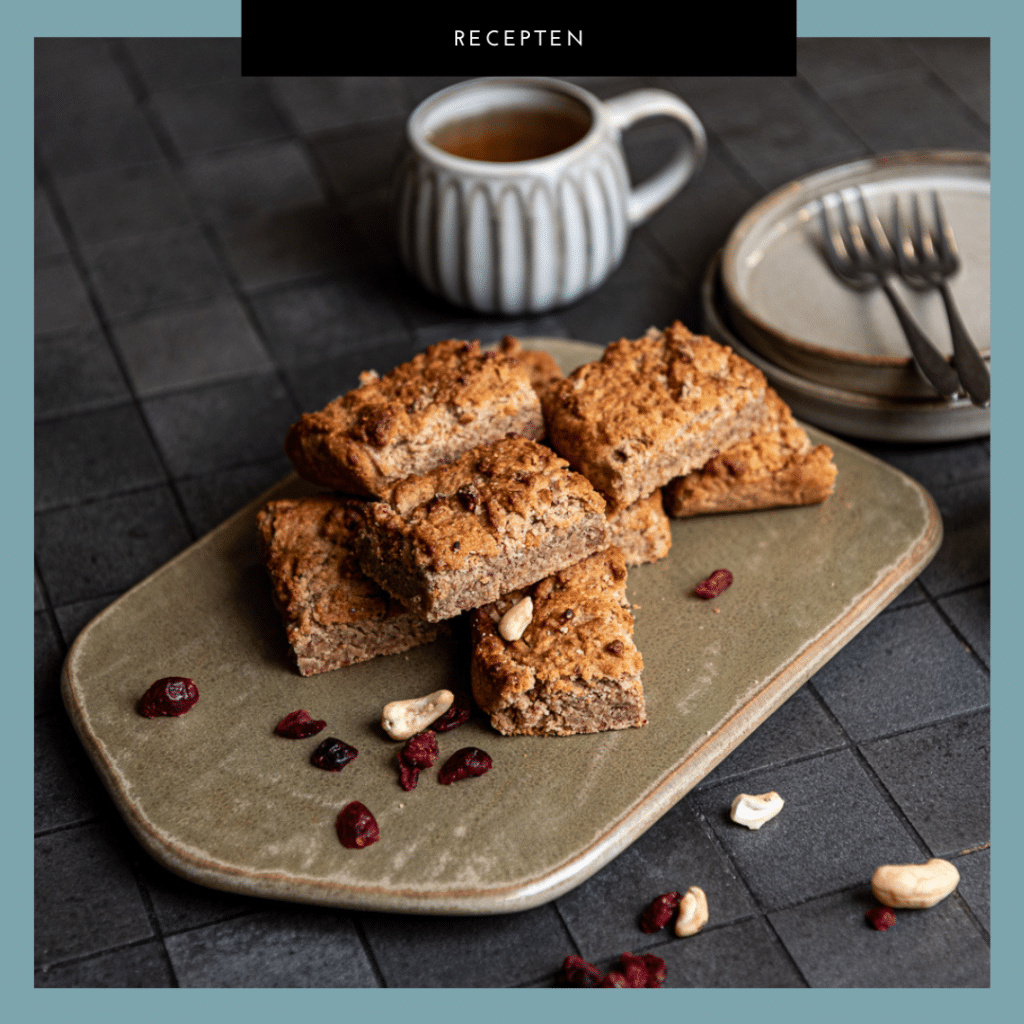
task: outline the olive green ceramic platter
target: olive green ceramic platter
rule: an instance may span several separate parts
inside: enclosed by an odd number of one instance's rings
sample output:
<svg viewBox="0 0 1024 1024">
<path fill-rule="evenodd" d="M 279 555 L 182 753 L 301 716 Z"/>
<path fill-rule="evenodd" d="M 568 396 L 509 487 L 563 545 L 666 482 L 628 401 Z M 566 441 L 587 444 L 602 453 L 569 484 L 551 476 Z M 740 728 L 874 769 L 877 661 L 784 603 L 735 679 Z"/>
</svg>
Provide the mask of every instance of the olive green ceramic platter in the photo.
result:
<svg viewBox="0 0 1024 1024">
<path fill-rule="evenodd" d="M 468 645 L 463 622 L 436 644 L 307 679 L 294 671 L 257 549 L 254 517 L 265 499 L 311 492 L 293 476 L 241 511 L 119 599 L 89 624 L 68 653 L 63 674 L 64 699 L 79 736 L 130 828 L 152 857 L 193 882 L 244 894 L 342 907 L 433 914 L 486 914 L 521 910 L 549 901 L 582 882 L 637 839 L 892 600 L 926 565 L 941 542 L 941 519 L 928 493 L 899 472 L 839 441 L 825 438 L 833 447 L 839 471 L 835 495 L 824 505 L 673 521 L 673 548 L 668 558 L 628 573 L 650 723 L 643 728 L 566 738 L 502 737 L 481 718 L 439 736 L 440 758 L 410 793 L 398 787 L 397 750 L 378 725 L 384 703 L 445 688 L 468 691 Z M 193 709 L 181 718 L 144 719 L 135 705 L 154 680 L 171 674 L 192 677 L 202 695 Z M 334 828 L 339 809 L 354 799 L 366 804 L 380 824 L 380 841 L 360 851 L 341 847 Z M 495 764 L 487 775 L 446 786 L 437 784 L 438 768 L 452 752 L 466 746 L 482 747 Z M 310 752 L 328 735 L 358 748 L 358 758 L 337 774 L 310 765 Z M 319 737 L 288 741 L 273 734 L 277 721 L 299 707 L 329 724 Z M 600 354 L 600 349 L 576 342 L 532 338 L 530 344 L 549 349 L 567 370 Z M 696 584 L 722 566 L 734 572 L 735 582 L 720 598 L 707 602 L 692 595 Z"/>
</svg>

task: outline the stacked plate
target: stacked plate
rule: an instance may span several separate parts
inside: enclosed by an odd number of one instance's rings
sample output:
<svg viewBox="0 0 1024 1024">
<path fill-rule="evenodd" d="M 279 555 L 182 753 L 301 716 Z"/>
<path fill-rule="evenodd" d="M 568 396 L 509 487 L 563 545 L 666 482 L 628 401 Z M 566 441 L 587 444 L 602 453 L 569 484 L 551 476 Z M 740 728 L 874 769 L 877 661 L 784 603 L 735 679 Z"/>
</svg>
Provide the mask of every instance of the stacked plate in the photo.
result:
<svg viewBox="0 0 1024 1024">
<path fill-rule="evenodd" d="M 963 266 L 949 284 L 969 332 L 986 360 L 990 357 L 990 166 L 988 154 L 956 151 L 911 151 L 866 159 L 817 172 L 783 186 L 754 206 L 737 224 L 705 276 L 702 298 L 705 331 L 756 364 L 799 418 L 830 431 L 858 438 L 899 442 L 936 442 L 980 437 L 989 434 L 989 409 L 976 407 L 967 397 L 942 400 L 916 371 L 896 317 L 882 290 L 855 291 L 834 278 L 824 259 L 819 225 L 823 196 L 858 188 L 888 228 L 895 198 L 937 191 L 959 247 Z M 915 319 L 940 351 L 951 357 L 952 347 L 943 301 L 937 290 L 918 291 L 892 281 Z"/>
</svg>

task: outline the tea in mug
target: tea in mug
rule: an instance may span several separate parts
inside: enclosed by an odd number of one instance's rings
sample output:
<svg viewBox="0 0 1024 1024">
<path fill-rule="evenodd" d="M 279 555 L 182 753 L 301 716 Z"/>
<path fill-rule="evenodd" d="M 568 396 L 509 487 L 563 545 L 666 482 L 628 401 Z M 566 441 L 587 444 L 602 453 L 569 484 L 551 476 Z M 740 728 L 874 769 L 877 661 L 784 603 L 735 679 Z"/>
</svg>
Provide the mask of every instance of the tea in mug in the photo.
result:
<svg viewBox="0 0 1024 1024">
<path fill-rule="evenodd" d="M 516 162 L 541 158 L 568 148 L 584 137 L 591 127 L 590 116 L 582 110 L 578 113 L 567 110 L 550 110 L 531 108 L 508 108 L 484 112 L 441 126 L 429 136 L 429 141 L 435 146 L 453 155 L 472 160 L 491 162 Z"/>
</svg>

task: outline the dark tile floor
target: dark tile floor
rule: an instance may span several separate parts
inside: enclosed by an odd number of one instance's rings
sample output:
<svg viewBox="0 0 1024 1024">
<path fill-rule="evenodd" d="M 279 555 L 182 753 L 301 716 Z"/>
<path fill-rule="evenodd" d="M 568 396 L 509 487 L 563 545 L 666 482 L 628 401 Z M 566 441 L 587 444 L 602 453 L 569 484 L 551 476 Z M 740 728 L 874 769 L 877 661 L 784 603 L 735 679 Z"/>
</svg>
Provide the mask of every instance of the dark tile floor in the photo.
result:
<svg viewBox="0 0 1024 1024">
<path fill-rule="evenodd" d="M 36 44 L 36 984 L 45 987 L 541 987 L 550 985 L 563 958 L 573 952 L 607 968 L 624 949 L 655 951 L 668 962 L 668 985 L 682 987 L 987 986 L 989 975 L 989 449 L 987 440 L 928 446 L 865 445 L 930 489 L 945 518 L 944 546 L 921 577 L 685 799 L 600 873 L 550 904 L 517 915 L 455 919 L 340 911 L 257 900 L 209 890 L 172 876 L 143 853 L 122 823 L 75 739 L 60 703 L 57 678 L 67 646 L 95 613 L 289 471 L 280 440 L 293 419 L 351 387 L 368 356 L 382 370 L 445 336 L 497 338 L 507 332 L 578 337 L 601 343 L 679 318 L 697 325 L 699 277 L 740 213 L 767 191 L 808 170 L 877 152 L 923 146 L 988 149 L 988 45 L 985 39 L 801 39 L 797 79 L 586 79 L 585 86 L 606 97 L 643 84 L 673 89 L 694 107 L 709 131 L 710 157 L 698 179 L 634 236 L 625 262 L 600 291 L 567 310 L 510 324 L 454 310 L 422 293 L 399 269 L 387 231 L 387 183 L 408 111 L 447 79 L 240 79 L 237 39 L 43 39 Z M 901 914 L 897 928 L 878 934 L 864 924 L 870 873 L 882 860 L 923 860 L 932 854 L 955 860 L 963 878 L 958 893 L 931 911 Z M 639 931 L 636 918 L 653 895 L 697 883 L 707 890 L 713 917 L 703 933 L 686 941 Z M 787 811 L 759 834 L 731 828 L 725 816 L 735 792 L 785 791 Z M 629 135 L 630 162 L 640 176 L 662 159 L 672 130 L 652 121 Z"/>
</svg>

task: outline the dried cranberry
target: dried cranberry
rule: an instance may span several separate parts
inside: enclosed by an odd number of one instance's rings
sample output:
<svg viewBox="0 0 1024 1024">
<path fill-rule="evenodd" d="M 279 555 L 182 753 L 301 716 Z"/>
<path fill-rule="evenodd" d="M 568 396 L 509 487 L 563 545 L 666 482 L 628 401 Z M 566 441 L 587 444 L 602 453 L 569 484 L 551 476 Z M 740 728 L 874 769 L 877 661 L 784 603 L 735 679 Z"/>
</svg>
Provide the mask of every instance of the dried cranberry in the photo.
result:
<svg viewBox="0 0 1024 1024">
<path fill-rule="evenodd" d="M 400 784 L 404 790 L 410 791 L 416 787 L 420 770 L 433 766 L 438 756 L 438 745 L 435 733 L 429 730 L 412 736 L 398 755 L 400 774 Z"/>
<path fill-rule="evenodd" d="M 353 801 L 346 805 L 339 814 L 336 823 L 336 828 L 340 844 L 349 849 L 361 849 L 378 841 L 380 837 L 379 827 L 372 813 L 361 802 Z"/>
<path fill-rule="evenodd" d="M 712 599 L 722 594 L 733 582 L 734 578 L 732 573 L 726 569 L 718 569 L 696 587 L 694 593 L 704 599 Z"/>
<path fill-rule="evenodd" d="M 492 759 L 486 752 L 474 747 L 466 747 L 457 751 L 446 761 L 439 774 L 439 783 L 446 785 L 468 778 L 481 776 L 490 770 L 493 765 Z"/>
<path fill-rule="evenodd" d="M 878 931 L 886 931 L 896 923 L 896 917 L 892 909 L 880 906 L 867 911 L 865 916 L 870 924 Z"/>
<path fill-rule="evenodd" d="M 336 772 L 340 771 L 349 763 L 357 757 L 358 751 L 353 747 L 334 737 L 328 737 L 313 752 L 310 759 L 313 765 L 328 771 Z"/>
<path fill-rule="evenodd" d="M 192 679 L 183 677 L 167 677 L 154 682 L 139 701 L 138 710 L 141 715 L 148 718 L 164 716 L 181 716 L 191 709 L 199 699 L 199 692 Z"/>
<path fill-rule="evenodd" d="M 466 723 L 471 715 L 471 704 L 464 696 L 458 695 L 449 709 L 442 716 L 431 723 L 431 729 L 439 733 L 448 731 Z"/>
<path fill-rule="evenodd" d="M 678 907 L 682 897 L 681 892 L 667 892 L 656 898 L 647 908 L 642 915 L 640 925 L 642 931 L 649 934 L 657 931 L 665 927 Z"/>
<path fill-rule="evenodd" d="M 326 727 L 326 721 L 313 719 L 306 710 L 297 710 L 285 716 L 278 724 L 274 730 L 277 735 L 287 738 L 306 738 L 317 734 Z"/>
<path fill-rule="evenodd" d="M 648 979 L 646 987 L 651 988 L 661 988 L 667 977 L 667 967 L 665 961 L 661 958 L 652 954 L 643 954 L 642 959 L 647 970 Z"/>
<path fill-rule="evenodd" d="M 628 988 L 648 988 L 648 971 L 642 956 L 625 951 L 620 957 L 620 965 Z"/>
<path fill-rule="evenodd" d="M 605 976 L 601 985 L 602 988 L 629 988 L 625 974 L 620 971 L 609 971 Z"/>
<path fill-rule="evenodd" d="M 592 988 L 601 986 L 603 979 L 603 975 L 600 969 L 578 956 L 572 955 L 566 957 L 558 976 L 558 984 L 562 987 Z"/>
</svg>

